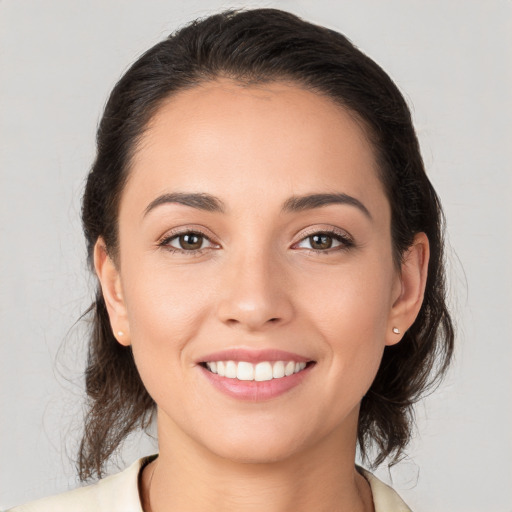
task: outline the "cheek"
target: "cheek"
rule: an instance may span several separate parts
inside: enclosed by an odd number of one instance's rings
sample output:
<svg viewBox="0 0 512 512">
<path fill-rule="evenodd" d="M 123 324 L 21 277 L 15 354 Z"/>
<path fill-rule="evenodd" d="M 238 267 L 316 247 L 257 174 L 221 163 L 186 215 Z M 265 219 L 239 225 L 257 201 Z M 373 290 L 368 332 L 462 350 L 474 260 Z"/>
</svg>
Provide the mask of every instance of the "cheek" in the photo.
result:
<svg viewBox="0 0 512 512">
<path fill-rule="evenodd" d="M 124 267 L 126 278 L 123 282 L 123 289 L 127 311 L 132 347 L 136 363 L 142 378 L 149 392 L 156 399 L 155 395 L 169 388 L 162 383 L 182 379 L 184 356 L 196 338 L 204 318 L 208 313 L 207 303 L 211 300 L 198 288 L 200 283 L 188 278 L 185 272 L 175 272 L 169 275 L 169 270 L 155 265 L 145 265 L 139 260 L 137 267 L 130 270 L 128 261 Z M 175 391 L 178 386 L 171 386 Z"/>
<path fill-rule="evenodd" d="M 335 273 L 322 279 L 322 286 L 312 287 L 304 291 L 302 301 L 304 305 L 303 312 L 318 329 L 329 354 L 331 365 L 329 370 L 332 374 L 330 381 L 334 386 L 339 385 L 341 379 L 344 387 L 354 388 L 356 396 L 360 390 L 364 394 L 371 384 L 379 367 L 385 345 L 389 317 L 392 306 L 392 274 L 378 265 L 369 265 L 363 269 L 351 268 L 350 272 Z"/>
<path fill-rule="evenodd" d="M 312 287 L 306 283 L 300 286 L 304 309 L 316 317 L 315 323 L 323 328 L 330 337 L 340 333 L 351 334 L 350 338 L 362 341 L 380 338 L 385 332 L 392 304 L 393 273 L 390 269 L 392 264 L 384 264 L 377 262 L 367 264 L 363 262 L 359 264 L 349 265 L 344 268 L 334 268 L 329 272 L 316 275 Z"/>
<path fill-rule="evenodd" d="M 169 342 L 174 339 L 178 340 L 187 335 L 188 331 L 194 327 L 201 316 L 206 297 L 204 293 L 205 276 L 196 275 L 186 266 L 182 268 L 173 268 L 166 262 L 166 258 L 155 253 L 149 256 L 145 255 L 133 258 L 126 258 L 123 264 L 122 282 L 130 325 L 130 331 L 135 341 L 140 337 L 145 339 L 148 344 L 161 338 L 160 334 L 166 337 Z M 175 336 L 168 338 L 171 331 Z"/>
</svg>

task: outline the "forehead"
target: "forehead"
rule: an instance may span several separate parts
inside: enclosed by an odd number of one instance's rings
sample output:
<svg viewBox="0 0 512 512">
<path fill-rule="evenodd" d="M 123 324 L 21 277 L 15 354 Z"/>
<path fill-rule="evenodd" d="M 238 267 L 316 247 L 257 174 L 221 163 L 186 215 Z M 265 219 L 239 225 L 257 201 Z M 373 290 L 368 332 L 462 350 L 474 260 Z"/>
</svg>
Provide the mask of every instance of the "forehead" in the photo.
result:
<svg viewBox="0 0 512 512">
<path fill-rule="evenodd" d="M 244 202 L 258 195 L 280 190 L 283 194 L 294 195 L 316 192 L 338 192 L 349 193 L 371 204 L 383 191 L 379 180 L 373 149 L 358 118 L 325 96 L 309 91 L 299 86 L 281 82 L 247 86 L 227 79 L 222 79 L 182 91 L 165 101 L 150 121 L 133 157 L 127 189 L 137 189 L 139 197 L 145 190 L 149 202 L 152 194 L 176 191 L 202 191 Z"/>
</svg>

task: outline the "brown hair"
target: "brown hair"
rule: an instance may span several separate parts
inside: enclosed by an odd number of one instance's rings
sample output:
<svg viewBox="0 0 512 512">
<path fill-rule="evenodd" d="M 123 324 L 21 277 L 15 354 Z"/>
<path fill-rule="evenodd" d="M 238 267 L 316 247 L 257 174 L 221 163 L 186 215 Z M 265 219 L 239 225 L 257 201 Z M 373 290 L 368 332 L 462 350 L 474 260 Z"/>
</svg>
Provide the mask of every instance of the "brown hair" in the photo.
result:
<svg viewBox="0 0 512 512">
<path fill-rule="evenodd" d="M 117 251 L 117 227 L 118 205 L 129 170 L 131 158 L 149 121 L 164 99 L 179 91 L 223 75 L 247 83 L 288 80 L 325 95 L 356 114 L 365 126 L 378 158 L 380 173 L 392 210 L 391 230 L 395 260 L 398 265 L 417 232 L 425 232 L 429 239 L 431 252 L 424 302 L 417 318 L 400 343 L 386 348 L 376 378 L 361 404 L 358 432 L 359 447 L 366 459 L 375 448 L 374 464 L 379 464 L 387 457 L 397 460 L 410 439 L 413 422 L 412 407 L 424 392 L 437 383 L 449 364 L 453 349 L 453 327 L 446 307 L 443 257 L 442 210 L 436 194 L 426 175 L 409 110 L 399 90 L 385 72 L 340 33 L 306 22 L 291 14 L 273 8 L 243 11 L 230 11 L 193 22 L 148 50 L 136 61 L 115 86 L 107 103 L 97 134 L 97 156 L 88 178 L 83 199 L 83 223 L 91 265 L 94 245 L 99 237 L 103 237 L 110 255 L 115 258 Z M 82 479 L 102 474 L 105 463 L 126 436 L 135 429 L 148 426 L 155 407 L 138 374 L 130 347 L 120 346 L 112 332 L 100 289 L 90 310 L 94 324 L 91 335 L 86 373 L 86 389 L 89 399 L 84 433 L 79 452 L 79 472 Z"/>
</svg>

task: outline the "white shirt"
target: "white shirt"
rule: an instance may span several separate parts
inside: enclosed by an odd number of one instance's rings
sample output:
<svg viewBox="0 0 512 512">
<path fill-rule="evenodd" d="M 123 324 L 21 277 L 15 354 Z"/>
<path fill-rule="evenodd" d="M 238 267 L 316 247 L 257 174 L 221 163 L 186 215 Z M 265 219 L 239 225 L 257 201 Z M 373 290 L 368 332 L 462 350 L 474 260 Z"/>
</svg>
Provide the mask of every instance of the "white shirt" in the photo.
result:
<svg viewBox="0 0 512 512">
<path fill-rule="evenodd" d="M 137 461 L 120 473 L 107 477 L 92 485 L 80 488 L 54 496 L 45 498 L 12 508 L 8 512 L 143 512 L 140 499 L 138 487 L 139 473 L 146 459 L 142 458 Z M 411 512 L 410 508 L 406 505 L 395 491 L 364 469 L 359 469 L 370 485 L 374 502 L 375 512 Z"/>
</svg>

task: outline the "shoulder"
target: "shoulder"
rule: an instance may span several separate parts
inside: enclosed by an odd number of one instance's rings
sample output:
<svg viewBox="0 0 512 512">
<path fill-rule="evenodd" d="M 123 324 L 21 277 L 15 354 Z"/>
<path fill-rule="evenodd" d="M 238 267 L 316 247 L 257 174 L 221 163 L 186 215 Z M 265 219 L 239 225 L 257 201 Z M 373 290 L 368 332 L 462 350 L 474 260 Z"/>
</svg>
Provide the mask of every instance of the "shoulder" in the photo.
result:
<svg viewBox="0 0 512 512">
<path fill-rule="evenodd" d="M 412 512 L 410 508 L 405 503 L 398 494 L 398 493 L 389 486 L 380 480 L 368 471 L 358 466 L 358 470 L 366 479 L 370 485 L 373 497 L 375 512 Z"/>
<path fill-rule="evenodd" d="M 149 460 L 145 458 L 137 461 L 120 473 L 108 477 L 92 485 L 63 493 L 59 495 L 45 498 L 13 508 L 6 512 L 137 512 L 142 512 L 138 488 L 138 476 L 142 465 Z M 411 510 L 394 490 L 363 468 L 358 467 L 359 472 L 366 478 L 370 485 L 374 502 L 375 512 L 412 512 Z"/>
<path fill-rule="evenodd" d="M 66 492 L 58 495 L 45 498 L 12 508 L 8 512 L 127 512 L 142 512 L 138 489 L 138 476 L 145 459 L 140 459 L 120 473 L 107 477 L 92 485 Z"/>
</svg>

